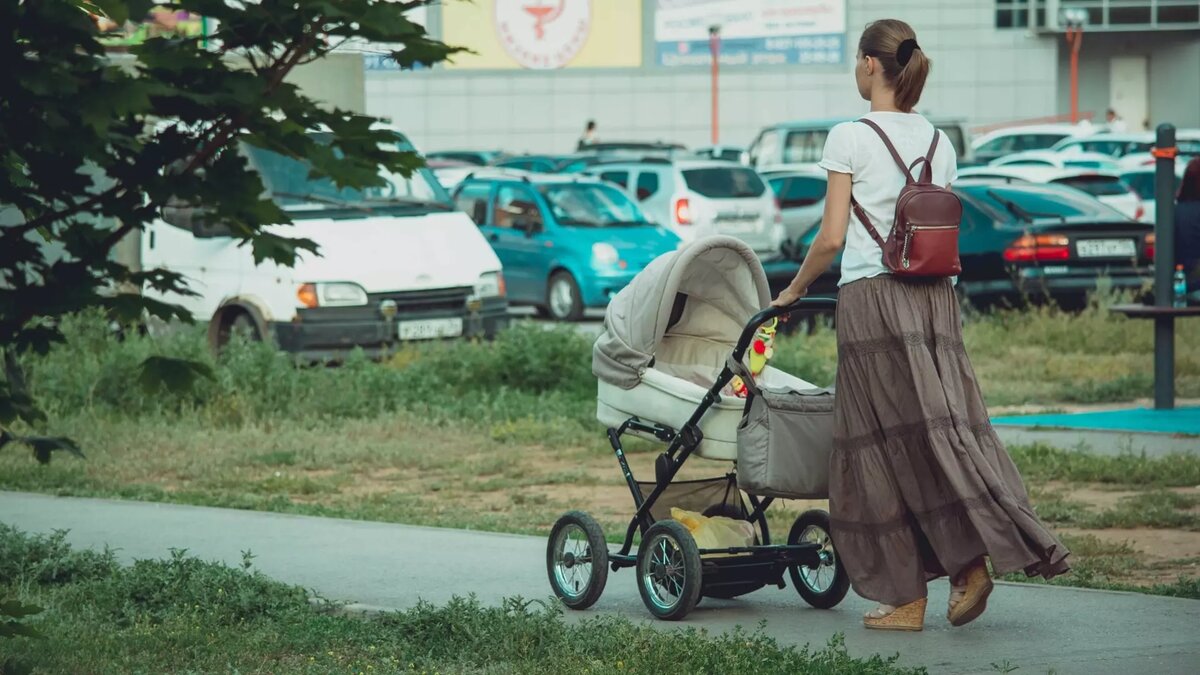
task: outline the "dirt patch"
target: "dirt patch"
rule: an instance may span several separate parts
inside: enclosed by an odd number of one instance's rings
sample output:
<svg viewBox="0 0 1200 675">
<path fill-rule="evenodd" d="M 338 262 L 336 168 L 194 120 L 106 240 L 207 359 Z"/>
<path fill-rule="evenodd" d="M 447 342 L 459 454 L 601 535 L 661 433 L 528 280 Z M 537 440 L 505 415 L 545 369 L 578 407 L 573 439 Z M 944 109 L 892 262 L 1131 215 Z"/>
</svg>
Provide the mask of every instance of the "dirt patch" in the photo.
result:
<svg viewBox="0 0 1200 675">
<path fill-rule="evenodd" d="M 1041 493 L 1057 496 L 1069 501 L 1081 503 L 1095 510 L 1107 510 L 1121 507 L 1123 500 L 1145 493 L 1146 490 L 1137 491 L 1114 489 L 1103 484 L 1069 484 L 1057 481 L 1051 481 L 1038 486 Z M 1175 488 L 1166 488 L 1166 491 L 1189 496 L 1200 496 L 1200 487 L 1179 487 Z"/>
<path fill-rule="evenodd" d="M 1186 559 L 1200 559 L 1200 532 L 1165 529 L 1100 529 L 1058 528 L 1059 533 L 1080 536 L 1091 535 L 1104 542 L 1115 544 L 1125 544 L 1146 558 L 1147 562 Z"/>
</svg>

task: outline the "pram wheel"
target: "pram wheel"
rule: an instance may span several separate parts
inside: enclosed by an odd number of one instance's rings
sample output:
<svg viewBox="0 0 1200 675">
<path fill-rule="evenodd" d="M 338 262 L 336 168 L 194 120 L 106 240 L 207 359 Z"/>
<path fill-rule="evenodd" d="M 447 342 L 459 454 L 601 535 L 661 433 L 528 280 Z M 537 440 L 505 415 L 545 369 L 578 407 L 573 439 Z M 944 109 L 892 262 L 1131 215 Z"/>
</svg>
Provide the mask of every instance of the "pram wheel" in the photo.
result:
<svg viewBox="0 0 1200 675">
<path fill-rule="evenodd" d="M 803 565 L 790 566 L 789 572 L 793 584 L 805 601 L 815 608 L 828 609 L 837 605 L 845 596 L 849 587 L 849 578 L 834 548 L 830 535 L 830 519 L 827 512 L 820 510 L 811 510 L 799 515 L 788 536 L 788 544 L 812 543 L 821 544 L 821 563 L 816 569 Z"/>
<path fill-rule="evenodd" d="M 702 567 L 698 548 L 691 534 L 683 524 L 675 520 L 663 520 L 657 522 L 647 530 L 638 549 L 636 565 L 639 591 L 646 607 L 655 617 L 665 620 L 679 620 L 685 617 L 696 605 L 699 600 L 702 584 Z"/>
<path fill-rule="evenodd" d="M 589 514 L 579 511 L 571 511 L 560 517 L 551 530 L 547 550 L 547 570 L 550 583 L 555 593 L 568 608 L 579 610 L 589 607 L 599 599 L 606 585 L 608 570 L 608 548 L 600 525 Z"/>
</svg>

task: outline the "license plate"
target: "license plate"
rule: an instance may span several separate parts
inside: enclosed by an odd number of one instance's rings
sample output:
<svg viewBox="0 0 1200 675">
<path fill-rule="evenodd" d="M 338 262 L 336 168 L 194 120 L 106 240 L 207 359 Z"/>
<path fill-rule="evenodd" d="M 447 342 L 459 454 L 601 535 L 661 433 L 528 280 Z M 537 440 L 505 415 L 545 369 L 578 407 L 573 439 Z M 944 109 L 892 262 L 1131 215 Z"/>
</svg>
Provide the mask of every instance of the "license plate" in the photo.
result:
<svg viewBox="0 0 1200 675">
<path fill-rule="evenodd" d="M 735 234 L 747 233 L 755 231 L 757 222 L 756 220 L 728 220 L 718 222 L 718 228 L 721 232 Z"/>
<path fill-rule="evenodd" d="M 452 318 L 436 319 L 413 321 L 403 321 L 398 324 L 398 334 L 400 340 L 422 340 L 455 337 L 461 336 L 463 332 L 463 318 Z"/>
<path fill-rule="evenodd" d="M 1082 258 L 1109 257 L 1132 257 L 1136 255 L 1136 246 L 1133 239 L 1096 239 L 1094 240 L 1081 240 L 1076 242 L 1077 255 Z"/>
</svg>

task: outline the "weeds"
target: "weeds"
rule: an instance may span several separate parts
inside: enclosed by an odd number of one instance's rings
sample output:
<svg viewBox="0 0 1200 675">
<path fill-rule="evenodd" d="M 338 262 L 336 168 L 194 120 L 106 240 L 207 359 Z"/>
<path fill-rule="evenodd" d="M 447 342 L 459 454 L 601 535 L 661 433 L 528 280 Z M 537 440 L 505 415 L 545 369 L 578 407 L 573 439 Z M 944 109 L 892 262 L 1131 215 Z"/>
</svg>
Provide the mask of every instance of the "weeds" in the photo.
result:
<svg viewBox="0 0 1200 675">
<path fill-rule="evenodd" d="M 1145 455 L 1128 453 L 1116 456 L 1096 455 L 1081 451 L 1068 451 L 1041 444 L 1025 446 L 1015 446 L 1008 449 L 1026 479 L 1045 481 L 1054 480 L 1058 481 L 1104 483 L 1119 485 L 1186 487 L 1200 485 L 1200 455 L 1176 454 L 1148 459 Z"/>
<path fill-rule="evenodd" d="M 371 619 L 349 617 L 311 603 L 303 590 L 266 579 L 256 572 L 199 561 L 176 551 L 167 560 L 141 560 L 131 567 L 108 566 L 102 574 L 63 583 L 0 583 L 0 594 L 16 593 L 22 602 L 35 600 L 47 610 L 31 620 L 46 640 L 17 639 L 10 646 L 11 656 L 50 672 L 278 672 L 301 673 L 356 672 L 468 672 L 483 673 L 642 672 L 687 673 L 710 672 L 848 674 L 877 675 L 925 672 L 896 665 L 897 657 L 851 658 L 839 634 L 822 649 L 784 647 L 760 631 L 737 630 L 716 636 L 701 630 L 666 631 L 609 615 L 566 623 L 558 603 L 511 598 L 498 607 L 485 607 L 473 599 L 456 599 L 443 606 L 424 605 Z M 10 565 L 17 578 L 37 580 L 43 568 L 75 566 L 79 555 L 60 542 L 0 529 L 0 549 L 44 552 Z"/>
</svg>

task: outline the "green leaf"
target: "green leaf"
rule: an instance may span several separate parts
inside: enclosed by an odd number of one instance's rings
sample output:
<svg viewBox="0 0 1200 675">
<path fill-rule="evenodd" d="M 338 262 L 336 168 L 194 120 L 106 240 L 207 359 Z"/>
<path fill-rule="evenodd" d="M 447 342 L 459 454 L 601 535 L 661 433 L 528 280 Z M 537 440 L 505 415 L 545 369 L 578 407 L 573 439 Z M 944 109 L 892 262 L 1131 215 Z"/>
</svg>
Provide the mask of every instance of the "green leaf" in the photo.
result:
<svg viewBox="0 0 1200 675">
<path fill-rule="evenodd" d="M 0 623 L 0 637 L 10 638 L 17 637 L 25 637 L 37 639 L 42 639 L 44 636 L 38 631 L 31 627 L 16 621 L 8 621 Z"/>
<path fill-rule="evenodd" d="M 171 392 L 190 392 L 201 378 L 209 380 L 215 380 L 215 374 L 210 365 L 200 362 L 164 356 L 150 356 L 140 364 L 138 378 L 141 385 L 149 392 L 158 392 L 164 389 Z"/>
</svg>

